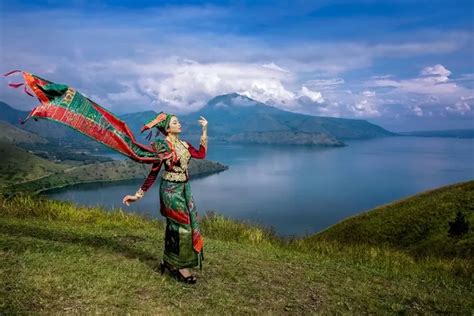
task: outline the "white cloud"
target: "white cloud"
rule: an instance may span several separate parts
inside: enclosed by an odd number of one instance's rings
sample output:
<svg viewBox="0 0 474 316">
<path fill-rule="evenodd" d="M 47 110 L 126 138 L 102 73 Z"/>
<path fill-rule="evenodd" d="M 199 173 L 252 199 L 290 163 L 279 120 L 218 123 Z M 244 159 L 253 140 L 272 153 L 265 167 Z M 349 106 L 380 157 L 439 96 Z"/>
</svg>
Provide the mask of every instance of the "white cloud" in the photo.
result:
<svg viewBox="0 0 474 316">
<path fill-rule="evenodd" d="M 471 111 L 471 107 L 467 102 L 466 100 L 458 100 L 454 105 L 448 106 L 446 107 L 446 111 L 457 114 L 459 114 L 463 115 L 467 112 Z"/>
<path fill-rule="evenodd" d="M 263 67 L 279 71 L 287 73 L 291 72 L 290 71 L 286 69 L 284 69 L 275 64 L 276 63 L 271 62 L 271 63 L 261 65 L 263 66 Z"/>
<path fill-rule="evenodd" d="M 115 102 L 128 102 L 135 105 L 146 104 L 152 101 L 144 94 L 139 92 L 134 84 L 130 82 L 122 82 L 121 84 L 127 88 L 123 91 L 115 93 L 107 93 L 106 95 L 108 100 Z"/>
<path fill-rule="evenodd" d="M 366 97 L 373 97 L 377 94 L 376 93 L 375 91 L 364 90 L 362 93 L 362 95 L 364 95 Z"/>
<path fill-rule="evenodd" d="M 443 82 L 448 81 L 448 77 L 451 75 L 451 71 L 450 71 L 440 64 L 436 64 L 436 65 L 423 68 L 421 72 L 421 75 L 439 77 L 439 82 Z"/>
<path fill-rule="evenodd" d="M 398 79 L 377 78 L 367 81 L 366 86 L 374 88 L 390 88 L 390 90 L 383 92 L 382 97 L 387 98 L 396 98 L 400 102 L 407 102 L 406 106 L 418 116 L 423 116 L 423 107 L 434 106 L 444 108 L 447 112 L 463 115 L 472 110 L 474 94 L 473 90 L 460 85 L 450 79 L 451 71 L 441 64 L 436 64 L 432 66 L 427 66 L 422 69 L 418 77 L 396 80 Z"/>
<path fill-rule="evenodd" d="M 417 105 L 413 105 L 415 106 L 411 106 L 410 109 L 411 109 L 413 113 L 415 113 L 416 116 L 423 116 L 423 110 Z"/>
<path fill-rule="evenodd" d="M 327 78 L 323 79 L 315 79 L 309 80 L 304 83 L 304 85 L 313 89 L 321 90 L 334 89 L 341 85 L 345 83 L 344 79 L 342 78 Z"/>
<path fill-rule="evenodd" d="M 313 91 L 304 86 L 303 85 L 300 91 L 300 96 L 305 96 L 309 98 L 312 102 L 319 103 L 324 103 L 325 100 L 324 99 L 322 96 L 321 92 L 315 91 Z"/>
<path fill-rule="evenodd" d="M 108 67 L 121 70 L 129 74 L 138 75 L 137 84 L 140 90 L 154 101 L 154 104 L 165 104 L 178 110 L 185 112 L 195 111 L 201 107 L 211 98 L 217 95 L 236 92 L 261 102 L 266 102 L 270 101 L 291 106 L 295 99 L 295 94 L 286 88 L 284 83 L 293 80 L 292 74 L 257 64 L 244 63 L 202 63 L 192 60 L 173 57 L 165 60 L 143 63 L 137 63 L 126 60 L 116 60 L 110 61 Z"/>
<path fill-rule="evenodd" d="M 442 65 L 438 64 L 434 66 L 429 66 L 422 69 L 421 74 L 423 76 L 414 78 L 398 80 L 394 79 L 377 79 L 366 82 L 369 86 L 378 87 L 392 87 L 404 92 L 432 95 L 442 95 L 453 94 L 464 89 L 454 82 L 450 81 L 448 76 L 452 73 Z"/>
</svg>

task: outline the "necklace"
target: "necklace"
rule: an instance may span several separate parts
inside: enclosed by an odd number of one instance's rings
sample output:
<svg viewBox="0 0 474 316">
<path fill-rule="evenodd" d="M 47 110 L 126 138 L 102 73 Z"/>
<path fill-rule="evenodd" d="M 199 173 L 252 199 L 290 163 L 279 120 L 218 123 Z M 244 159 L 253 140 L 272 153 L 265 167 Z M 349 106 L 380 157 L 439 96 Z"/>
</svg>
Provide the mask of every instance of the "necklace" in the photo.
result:
<svg viewBox="0 0 474 316">
<path fill-rule="evenodd" d="M 174 148 L 175 148 L 176 152 L 180 158 L 182 156 L 183 152 L 187 151 L 187 149 L 179 139 L 178 137 L 173 137 L 167 136 L 167 139 L 172 143 Z"/>
</svg>

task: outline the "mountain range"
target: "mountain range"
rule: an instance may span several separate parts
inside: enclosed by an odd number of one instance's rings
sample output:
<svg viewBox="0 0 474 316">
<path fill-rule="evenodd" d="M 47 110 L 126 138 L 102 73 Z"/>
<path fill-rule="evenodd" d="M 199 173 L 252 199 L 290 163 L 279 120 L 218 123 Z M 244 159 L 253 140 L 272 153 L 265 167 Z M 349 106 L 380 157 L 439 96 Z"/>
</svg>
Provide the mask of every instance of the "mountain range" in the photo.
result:
<svg viewBox="0 0 474 316">
<path fill-rule="evenodd" d="M 197 123 L 201 115 L 209 121 L 208 132 L 210 142 L 235 143 L 282 144 L 333 146 L 345 146 L 344 140 L 357 139 L 365 139 L 399 135 L 362 119 L 351 119 L 313 116 L 286 111 L 257 101 L 236 93 L 232 93 L 214 97 L 199 111 L 188 114 L 177 114 L 182 127 L 180 138 L 195 142 L 199 140 L 201 126 Z M 30 119 L 24 125 L 19 125 L 19 120 L 25 118 L 29 112 L 16 109 L 0 101 L 0 121 L 5 121 L 19 128 L 56 142 L 75 143 L 104 150 L 103 145 L 68 127 L 45 119 Z M 148 133 L 140 134 L 140 130 L 143 124 L 159 113 L 152 111 L 145 111 L 126 114 L 116 115 L 126 123 L 139 141 L 148 142 L 144 137 Z"/>
</svg>

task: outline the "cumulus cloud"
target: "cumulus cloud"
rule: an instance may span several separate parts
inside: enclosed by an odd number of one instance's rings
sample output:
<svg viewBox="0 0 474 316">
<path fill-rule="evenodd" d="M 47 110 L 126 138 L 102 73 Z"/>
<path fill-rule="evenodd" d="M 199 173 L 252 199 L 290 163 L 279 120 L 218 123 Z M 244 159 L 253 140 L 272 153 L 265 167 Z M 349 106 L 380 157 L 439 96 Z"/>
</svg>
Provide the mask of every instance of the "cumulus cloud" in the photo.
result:
<svg viewBox="0 0 474 316">
<path fill-rule="evenodd" d="M 448 112 L 455 113 L 463 115 L 467 112 L 471 111 L 472 107 L 472 101 L 474 98 L 473 96 L 467 97 L 462 96 L 460 100 L 457 101 L 454 105 L 446 106 L 446 108 L 445 108 Z M 471 105 L 468 103 L 471 102 Z"/>
<path fill-rule="evenodd" d="M 364 90 L 362 93 L 363 96 L 368 97 L 373 97 L 377 94 L 376 93 L 375 91 Z"/>
<path fill-rule="evenodd" d="M 436 64 L 436 65 L 423 68 L 421 72 L 421 75 L 430 76 L 432 76 L 440 82 L 444 82 L 449 80 L 449 76 L 451 75 L 451 71 L 450 71 L 440 64 Z"/>
<path fill-rule="evenodd" d="M 324 102 L 324 98 L 322 96 L 321 92 L 315 91 L 309 89 L 305 86 L 302 86 L 302 87 L 300 91 L 300 97 L 307 97 L 312 102 L 318 103 L 322 103 Z"/>
<path fill-rule="evenodd" d="M 166 59 L 144 62 L 136 62 L 128 60 L 111 60 L 101 64 L 102 69 L 109 73 L 116 72 L 118 76 L 131 75 L 137 78 L 135 86 L 127 85 L 125 91 L 107 95 L 112 102 L 123 97 L 129 99 L 143 100 L 148 99 L 155 105 L 166 105 L 182 112 L 190 112 L 199 109 L 211 98 L 217 95 L 236 92 L 262 102 L 273 102 L 291 107 L 295 99 L 295 93 L 285 87 L 285 83 L 294 80 L 293 74 L 274 67 L 269 67 L 254 63 L 217 62 L 213 63 L 202 63 L 186 58 L 172 57 Z M 89 65 L 92 69 L 95 65 Z"/>
<path fill-rule="evenodd" d="M 376 79 L 369 82 L 370 85 L 378 87 L 392 87 L 401 91 L 420 94 L 435 95 L 442 95 L 453 94 L 464 89 L 449 79 L 450 71 L 440 64 L 433 66 L 429 66 L 422 69 L 420 77 L 399 80 L 393 79 Z"/>
<path fill-rule="evenodd" d="M 448 112 L 463 115 L 471 111 L 474 95 L 474 91 L 458 84 L 453 80 L 450 79 L 451 71 L 441 64 L 436 64 L 432 66 L 427 66 L 422 69 L 417 77 L 405 79 L 400 79 L 376 78 L 366 82 L 367 86 L 374 88 L 390 88 L 390 90 L 383 93 L 383 97 L 391 97 L 398 96 L 398 100 L 407 102 L 409 109 L 418 116 L 423 116 L 423 107 L 432 106 L 436 106 L 446 109 Z"/>
</svg>

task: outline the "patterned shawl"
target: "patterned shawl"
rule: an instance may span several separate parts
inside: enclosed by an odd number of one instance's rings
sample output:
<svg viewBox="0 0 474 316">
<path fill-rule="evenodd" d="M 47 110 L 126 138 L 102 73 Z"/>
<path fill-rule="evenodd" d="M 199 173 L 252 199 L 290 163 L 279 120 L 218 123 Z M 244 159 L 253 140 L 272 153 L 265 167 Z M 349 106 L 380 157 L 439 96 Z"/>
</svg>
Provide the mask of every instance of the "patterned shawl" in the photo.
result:
<svg viewBox="0 0 474 316">
<path fill-rule="evenodd" d="M 10 88 L 18 88 L 24 84 L 24 92 L 33 97 L 35 96 L 28 89 L 32 91 L 40 101 L 39 105 L 35 107 L 21 123 L 22 124 L 32 117 L 36 120 L 39 118 L 46 119 L 63 124 L 72 128 L 124 155 L 140 163 L 154 163 L 173 156 L 173 153 L 164 141 L 155 141 L 151 147 L 138 143 L 127 125 L 115 115 L 83 95 L 73 88 L 64 84 L 60 84 L 49 81 L 27 72 L 19 70 L 15 70 L 4 74 L 5 77 L 17 72 L 21 72 L 23 76 L 25 83 L 9 83 Z"/>
</svg>

